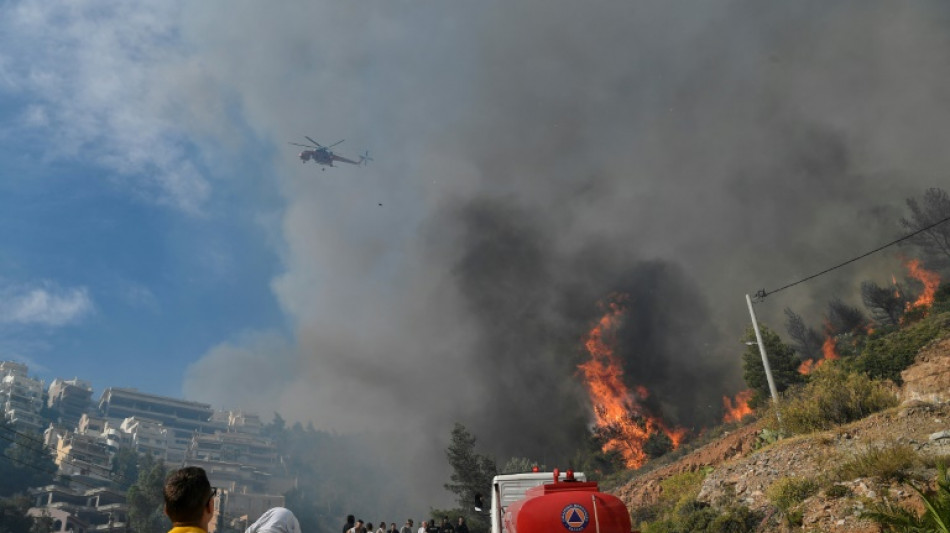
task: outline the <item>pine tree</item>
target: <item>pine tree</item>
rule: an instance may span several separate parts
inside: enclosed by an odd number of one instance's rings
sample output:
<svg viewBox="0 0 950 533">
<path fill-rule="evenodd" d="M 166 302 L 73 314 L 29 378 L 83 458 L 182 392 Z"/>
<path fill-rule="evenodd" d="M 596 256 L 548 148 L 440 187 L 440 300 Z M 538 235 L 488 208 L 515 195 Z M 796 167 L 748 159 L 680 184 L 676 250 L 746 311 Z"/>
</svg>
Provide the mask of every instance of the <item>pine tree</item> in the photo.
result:
<svg viewBox="0 0 950 533">
<path fill-rule="evenodd" d="M 484 517 L 473 512 L 477 498 L 482 498 L 487 506 L 489 499 L 486 495 L 490 494 L 492 478 L 497 474 L 497 468 L 494 460 L 489 457 L 475 453 L 476 437 L 472 434 L 460 423 L 456 423 L 452 431 L 450 444 L 446 452 L 447 457 L 453 472 L 450 478 L 451 482 L 444 485 L 446 489 L 455 494 L 461 511 L 466 517 L 470 529 L 473 533 L 485 530 L 487 525 Z"/>
<path fill-rule="evenodd" d="M 782 342 L 780 337 L 766 326 L 761 325 L 760 329 L 776 388 L 778 392 L 782 392 L 790 386 L 804 381 L 803 376 L 797 370 L 800 363 L 793 349 Z M 749 326 L 742 340 L 747 345 L 742 356 L 743 366 L 743 377 L 747 386 L 755 392 L 750 402 L 751 406 L 755 407 L 763 404 L 770 395 L 768 383 L 755 335 L 754 330 Z"/>
<path fill-rule="evenodd" d="M 132 531 L 139 533 L 164 533 L 170 529 L 171 523 L 163 513 L 164 505 L 163 490 L 167 471 L 162 460 L 155 460 L 151 455 L 145 454 L 139 466 L 139 477 L 126 493 L 129 507 L 129 521 Z"/>
</svg>

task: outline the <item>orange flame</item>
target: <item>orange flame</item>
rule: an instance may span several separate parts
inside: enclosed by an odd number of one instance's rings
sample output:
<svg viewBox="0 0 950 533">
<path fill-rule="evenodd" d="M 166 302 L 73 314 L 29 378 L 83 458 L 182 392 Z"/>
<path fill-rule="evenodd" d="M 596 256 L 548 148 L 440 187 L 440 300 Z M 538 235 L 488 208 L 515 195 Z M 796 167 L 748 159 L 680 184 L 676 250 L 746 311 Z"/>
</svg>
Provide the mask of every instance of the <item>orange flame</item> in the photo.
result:
<svg viewBox="0 0 950 533">
<path fill-rule="evenodd" d="M 799 374 L 804 375 L 808 375 L 816 368 L 821 365 L 821 361 L 816 362 L 816 360 L 810 359 L 805 359 L 798 368 Z"/>
<path fill-rule="evenodd" d="M 836 343 L 834 338 L 830 335 L 828 335 L 823 343 L 822 347 L 823 361 L 834 360 L 841 358 L 836 351 Z"/>
<path fill-rule="evenodd" d="M 723 422 L 726 423 L 739 422 L 747 415 L 752 414 L 753 410 L 749 407 L 748 403 L 752 396 L 754 391 L 750 390 L 741 391 L 736 394 L 734 403 L 728 396 L 723 396 L 723 404 L 725 411 Z"/>
<path fill-rule="evenodd" d="M 935 294 L 940 284 L 940 277 L 937 273 L 924 269 L 921 265 L 919 260 L 915 259 L 906 262 L 905 266 L 908 270 L 909 276 L 923 284 L 924 289 L 915 302 L 907 304 L 906 310 L 918 307 L 928 308 L 932 306 Z"/>
<path fill-rule="evenodd" d="M 662 432 L 670 438 L 674 449 L 679 447 L 687 431 L 681 428 L 671 430 L 658 418 L 649 415 L 637 401 L 649 397 L 649 392 L 644 386 L 636 386 L 632 393 L 623 382 L 623 369 L 613 350 L 610 337 L 619 324 L 624 310 L 623 303 L 625 298 L 620 296 L 607 303 L 605 313 L 587 335 L 585 346 L 590 356 L 590 360 L 578 366 L 583 376 L 593 407 L 596 425 L 610 436 L 603 447 L 603 451 L 620 451 L 628 468 L 638 468 L 646 462 L 647 456 L 643 449 L 645 443 L 652 435 Z"/>
<path fill-rule="evenodd" d="M 837 352 L 837 348 L 835 338 L 829 334 L 827 334 L 822 346 L 823 359 L 819 360 L 805 359 L 798 368 L 799 375 L 808 375 L 827 361 L 839 359 L 840 357 Z M 826 325 L 826 330 L 831 328 Z"/>
</svg>

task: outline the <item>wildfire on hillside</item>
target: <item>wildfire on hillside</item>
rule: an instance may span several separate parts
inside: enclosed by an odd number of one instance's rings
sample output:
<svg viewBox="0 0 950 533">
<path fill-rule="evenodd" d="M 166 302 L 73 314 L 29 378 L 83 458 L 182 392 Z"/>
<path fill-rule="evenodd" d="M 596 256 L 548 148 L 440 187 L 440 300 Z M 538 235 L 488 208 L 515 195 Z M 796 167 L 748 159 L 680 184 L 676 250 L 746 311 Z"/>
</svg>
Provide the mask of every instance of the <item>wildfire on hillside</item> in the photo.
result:
<svg viewBox="0 0 950 533">
<path fill-rule="evenodd" d="M 608 438 L 602 451 L 620 451 L 628 468 L 639 468 L 647 461 L 644 445 L 651 436 L 662 433 L 669 437 L 674 449 L 678 447 L 686 433 L 685 428 L 669 429 L 659 417 L 653 416 L 639 403 L 649 397 L 649 392 L 644 386 L 636 386 L 632 393 L 622 380 L 624 372 L 620 361 L 615 354 L 611 337 L 621 322 L 625 309 L 626 296 L 621 295 L 613 297 L 603 305 L 605 312 L 587 335 L 584 345 L 591 358 L 579 366 L 593 407 L 596 429 Z"/>
<path fill-rule="evenodd" d="M 820 365 L 822 361 L 820 360 L 817 361 L 813 359 L 805 359 L 800 365 L 797 370 L 801 375 L 809 375 L 813 371 Z"/>
<path fill-rule="evenodd" d="M 921 308 L 928 309 L 933 305 L 935 295 L 941 281 L 939 274 L 928 270 L 922 267 L 920 260 L 916 259 L 904 260 L 904 265 L 907 269 L 910 277 L 923 285 L 923 290 L 914 302 L 907 301 L 905 311 Z M 798 372 L 803 375 L 807 375 L 822 365 L 826 361 L 840 359 L 837 349 L 836 338 L 832 335 L 830 323 L 825 324 L 826 336 L 822 346 L 822 360 L 804 360 L 798 368 Z M 892 273 L 891 277 L 894 288 L 894 297 L 899 299 L 905 297 L 896 277 Z M 870 326 L 865 326 L 864 332 L 870 335 L 874 331 Z"/>
<path fill-rule="evenodd" d="M 826 336 L 822 346 L 822 359 L 818 360 L 807 359 L 802 362 L 798 369 L 799 374 L 808 375 L 827 361 L 839 359 L 840 357 L 837 351 L 837 347 L 835 338 L 831 333 L 831 325 L 826 323 Z"/>
<path fill-rule="evenodd" d="M 918 259 L 913 259 L 905 262 L 905 267 L 907 268 L 909 276 L 923 284 L 924 290 L 914 302 L 908 302 L 906 307 L 907 311 L 917 307 L 930 308 L 934 301 L 935 294 L 940 284 L 940 275 L 934 272 L 924 269 Z"/>
<path fill-rule="evenodd" d="M 746 416 L 753 413 L 753 411 L 748 402 L 750 401 L 753 395 L 754 391 L 750 389 L 749 390 L 741 391 L 736 394 L 734 401 L 727 396 L 723 396 L 723 404 L 725 412 L 723 419 L 724 423 L 740 422 Z"/>
</svg>

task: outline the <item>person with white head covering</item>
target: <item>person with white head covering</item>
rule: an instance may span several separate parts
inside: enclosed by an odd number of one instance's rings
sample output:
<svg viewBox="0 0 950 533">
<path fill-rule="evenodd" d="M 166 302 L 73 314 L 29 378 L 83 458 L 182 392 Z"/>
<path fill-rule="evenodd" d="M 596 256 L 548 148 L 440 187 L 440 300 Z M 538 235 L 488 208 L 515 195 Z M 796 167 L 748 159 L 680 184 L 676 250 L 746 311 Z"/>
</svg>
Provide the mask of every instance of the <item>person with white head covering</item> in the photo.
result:
<svg viewBox="0 0 950 533">
<path fill-rule="evenodd" d="M 276 507 L 268 510 L 256 521 L 247 528 L 245 533 L 302 533 L 297 519 L 291 511 L 282 507 Z"/>
</svg>

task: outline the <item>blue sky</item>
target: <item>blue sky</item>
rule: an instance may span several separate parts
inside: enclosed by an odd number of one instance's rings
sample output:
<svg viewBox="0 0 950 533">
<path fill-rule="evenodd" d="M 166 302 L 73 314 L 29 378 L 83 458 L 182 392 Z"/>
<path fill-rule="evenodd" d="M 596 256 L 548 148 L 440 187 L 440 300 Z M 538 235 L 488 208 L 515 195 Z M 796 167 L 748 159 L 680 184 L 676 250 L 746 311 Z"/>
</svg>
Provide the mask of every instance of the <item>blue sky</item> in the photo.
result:
<svg viewBox="0 0 950 533">
<path fill-rule="evenodd" d="M 407 254 L 415 245 L 415 230 L 434 194 L 424 187 L 443 188 L 432 176 L 410 180 L 414 165 L 438 156 L 425 139 L 452 118 L 452 101 L 465 93 L 452 56 L 426 42 L 450 36 L 461 14 L 412 8 L 393 12 L 388 2 L 374 4 L 375 15 L 343 6 L 296 4 L 277 6 L 157 2 L 134 6 L 109 0 L 88 0 L 65 4 L 25 0 L 0 3 L 0 291 L 0 357 L 25 361 L 41 378 L 76 377 L 90 380 L 99 394 L 106 386 L 122 386 L 264 412 L 280 410 L 292 418 L 321 420 L 297 397 L 312 386 L 299 367 L 353 353 L 361 342 L 398 331 L 390 318 L 416 282 L 405 278 L 433 279 L 414 268 Z M 305 134 L 328 144 L 346 138 L 337 151 L 350 158 L 370 148 L 385 166 L 335 168 L 324 172 L 295 158 Z M 435 68 L 460 89 L 447 94 L 442 86 L 419 93 L 415 73 Z M 349 416 L 328 407 L 326 425 L 336 427 Z M 321 18 L 333 31 L 314 34 L 309 21 Z M 445 111 L 437 121 L 422 112 L 436 102 Z M 420 33 L 412 27 L 427 20 L 444 21 Z M 300 341 L 315 329 L 324 331 L 316 341 Z M 348 386 L 326 373 L 330 384 Z M 353 31 L 370 23 L 375 31 Z M 219 23 L 225 9 L 229 24 Z"/>
<path fill-rule="evenodd" d="M 238 179 L 220 182 L 199 213 L 186 212 L 130 191 L 113 169 L 96 163 L 97 146 L 86 147 L 90 156 L 61 157 L 56 151 L 54 128 L 7 129 L 0 167 L 2 193 L 0 197 L 0 277 L 4 298 L 1 348 L 6 357 L 26 360 L 43 379 L 77 376 L 92 381 L 99 393 L 105 386 L 133 386 L 161 394 L 181 395 L 182 375 L 188 363 L 217 343 L 247 327 L 282 327 L 284 320 L 269 289 L 269 281 L 280 269 L 279 259 L 259 219 L 264 210 L 279 207 L 273 185 L 255 162 L 254 154 L 239 155 L 242 165 L 227 162 L 226 167 L 244 166 L 245 174 Z M 3 106 L 4 124 L 17 125 L 25 102 L 15 99 Z"/>
<path fill-rule="evenodd" d="M 124 116 L 143 104 L 136 79 L 155 66 L 132 50 L 114 49 L 119 42 L 139 46 L 148 55 L 174 43 L 174 29 L 132 17 L 126 27 L 135 42 L 116 25 L 123 13 L 106 2 L 77 3 L 71 6 L 47 6 L 29 2 L 6 2 L 1 6 L 7 26 L 0 61 L 0 177 L 0 357 L 27 361 L 35 373 L 48 381 L 55 377 L 78 377 L 92 381 L 98 395 L 106 386 L 128 386 L 180 397 L 186 367 L 213 346 L 249 327 L 285 329 L 285 321 L 268 283 L 280 269 L 278 249 L 265 221 L 281 207 L 273 172 L 266 165 L 275 147 L 260 144 L 235 121 L 230 121 L 242 149 L 221 151 L 228 159 L 219 160 L 164 117 L 144 111 L 138 116 Z M 105 14 L 99 24 L 111 25 L 97 37 L 82 34 L 94 27 L 96 9 Z M 101 78 L 115 74 L 116 67 L 123 70 L 132 86 Z M 142 10 L 141 17 L 173 15 L 174 9 Z M 149 27 L 154 33 L 135 33 Z"/>
</svg>

